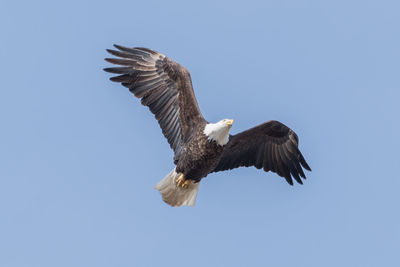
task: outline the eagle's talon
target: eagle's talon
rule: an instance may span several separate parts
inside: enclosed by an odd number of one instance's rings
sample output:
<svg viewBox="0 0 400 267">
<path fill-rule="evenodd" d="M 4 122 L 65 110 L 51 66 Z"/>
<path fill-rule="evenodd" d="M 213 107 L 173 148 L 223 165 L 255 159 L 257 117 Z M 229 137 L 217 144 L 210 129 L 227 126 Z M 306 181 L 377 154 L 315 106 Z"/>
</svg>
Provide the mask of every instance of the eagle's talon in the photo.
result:
<svg viewBox="0 0 400 267">
<path fill-rule="evenodd" d="M 188 188 L 191 183 L 191 180 L 185 180 L 182 186 L 182 188 Z"/>
<path fill-rule="evenodd" d="M 179 174 L 179 175 L 176 180 L 176 183 L 177 187 L 182 187 L 182 189 L 185 181 L 184 174 Z"/>
<path fill-rule="evenodd" d="M 179 187 L 183 188 L 184 189 L 189 187 L 192 181 L 188 179 L 187 181 L 184 177 L 184 174 L 179 174 L 177 178 L 176 179 L 176 186 Z"/>
</svg>

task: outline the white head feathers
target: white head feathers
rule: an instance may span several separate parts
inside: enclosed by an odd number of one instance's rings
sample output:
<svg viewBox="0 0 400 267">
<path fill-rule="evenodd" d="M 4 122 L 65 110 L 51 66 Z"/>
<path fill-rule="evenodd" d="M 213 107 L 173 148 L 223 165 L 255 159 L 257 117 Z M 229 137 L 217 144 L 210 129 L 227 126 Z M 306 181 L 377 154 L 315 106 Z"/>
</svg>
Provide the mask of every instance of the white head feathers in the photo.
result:
<svg viewBox="0 0 400 267">
<path fill-rule="evenodd" d="M 229 131 L 233 123 L 233 120 L 229 119 L 225 119 L 215 123 L 210 123 L 205 126 L 204 133 L 208 138 L 211 141 L 216 141 L 218 145 L 222 146 L 228 143 L 229 139 Z"/>
</svg>

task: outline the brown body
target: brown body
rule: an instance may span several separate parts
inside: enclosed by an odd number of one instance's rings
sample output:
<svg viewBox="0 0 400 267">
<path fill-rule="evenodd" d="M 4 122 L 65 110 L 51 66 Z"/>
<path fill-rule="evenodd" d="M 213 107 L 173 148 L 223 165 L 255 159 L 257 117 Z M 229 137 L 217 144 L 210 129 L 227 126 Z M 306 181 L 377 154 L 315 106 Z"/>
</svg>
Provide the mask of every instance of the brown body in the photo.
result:
<svg viewBox="0 0 400 267">
<path fill-rule="evenodd" d="M 178 158 L 175 159 L 176 171 L 184 174 L 185 179 L 189 180 L 193 180 L 195 182 L 199 182 L 202 178 L 206 177 L 209 173 L 213 171 L 218 164 L 222 155 L 223 151 L 223 146 L 219 145 L 214 141 L 210 141 L 207 136 L 203 133 L 206 123 L 204 123 L 198 127 L 192 139 L 186 144 Z"/>
</svg>

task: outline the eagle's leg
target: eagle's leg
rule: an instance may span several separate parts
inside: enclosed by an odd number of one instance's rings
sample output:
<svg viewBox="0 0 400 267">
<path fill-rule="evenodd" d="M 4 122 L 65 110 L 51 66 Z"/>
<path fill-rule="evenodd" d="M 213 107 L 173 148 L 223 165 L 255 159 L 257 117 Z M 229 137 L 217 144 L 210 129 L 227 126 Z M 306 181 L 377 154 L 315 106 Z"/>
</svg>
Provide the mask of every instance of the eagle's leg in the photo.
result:
<svg viewBox="0 0 400 267">
<path fill-rule="evenodd" d="M 184 176 L 184 174 L 180 173 L 176 179 L 176 183 L 177 187 L 188 188 L 189 186 L 192 182 L 191 180 L 186 180 Z"/>
</svg>

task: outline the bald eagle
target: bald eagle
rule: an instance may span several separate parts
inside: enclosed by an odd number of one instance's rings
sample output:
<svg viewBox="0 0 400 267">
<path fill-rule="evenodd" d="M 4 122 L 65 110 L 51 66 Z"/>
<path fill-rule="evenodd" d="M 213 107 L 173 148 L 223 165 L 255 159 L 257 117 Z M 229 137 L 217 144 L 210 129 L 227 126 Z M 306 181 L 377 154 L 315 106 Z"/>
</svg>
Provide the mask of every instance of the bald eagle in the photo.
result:
<svg viewBox="0 0 400 267">
<path fill-rule="evenodd" d="M 196 198 L 200 181 L 210 173 L 233 169 L 240 167 L 248 167 L 253 166 L 266 172 L 271 171 L 286 179 L 289 184 L 293 185 L 292 178 L 302 185 L 302 178 L 306 178 L 302 168 L 312 171 L 298 148 L 298 138 L 295 132 L 283 124 L 277 121 L 268 121 L 238 134 L 230 135 L 229 131 L 233 123 L 233 119 L 224 119 L 215 123 L 211 123 L 205 120 L 201 113 L 193 91 L 190 73 L 182 66 L 160 53 L 146 48 L 137 47 L 131 48 L 115 45 L 116 50 L 106 50 L 117 58 L 105 58 L 106 61 L 120 66 L 103 69 L 107 72 L 119 75 L 110 78 L 111 81 L 118 82 L 129 89 L 155 116 L 171 148 L 174 152 L 174 160 L 175 168 L 158 183 L 155 187 L 160 193 L 164 201 L 171 206 L 193 206 Z"/>
</svg>

